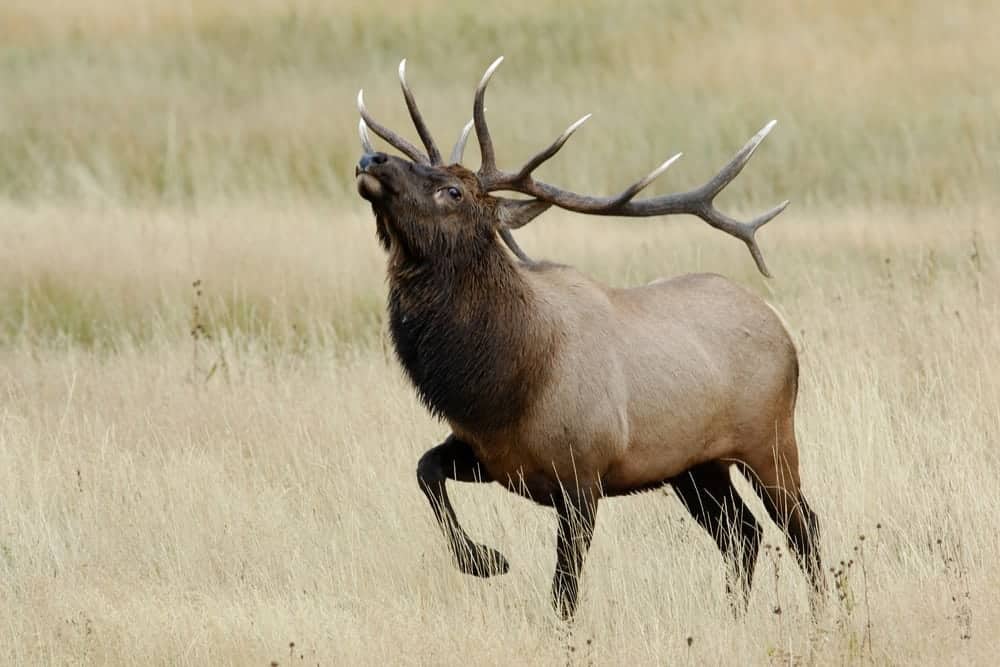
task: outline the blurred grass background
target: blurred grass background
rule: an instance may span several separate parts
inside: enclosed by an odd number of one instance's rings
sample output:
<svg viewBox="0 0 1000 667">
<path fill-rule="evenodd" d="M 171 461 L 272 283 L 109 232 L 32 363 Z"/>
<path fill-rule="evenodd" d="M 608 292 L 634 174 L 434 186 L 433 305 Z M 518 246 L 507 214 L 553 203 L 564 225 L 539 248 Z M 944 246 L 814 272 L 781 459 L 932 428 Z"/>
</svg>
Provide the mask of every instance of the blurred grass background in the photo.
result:
<svg viewBox="0 0 1000 667">
<path fill-rule="evenodd" d="M 375 340 L 381 327 L 382 263 L 352 178 L 359 151 L 355 95 L 363 86 L 369 108 L 383 122 L 415 140 L 397 85 L 396 64 L 407 56 L 410 81 L 440 145 L 448 147 L 471 114 L 472 91 L 486 65 L 501 53 L 507 57 L 489 92 L 489 115 L 502 167 L 519 164 L 586 111 L 596 115 L 556 159 L 541 167 L 540 177 L 579 191 L 614 192 L 679 150 L 685 157 L 649 189 L 656 194 L 702 183 L 771 117 L 780 123 L 745 171 L 719 199 L 724 208 L 747 214 L 788 198 L 794 205 L 761 236 L 773 264 L 792 250 L 779 237 L 799 221 L 866 217 L 875 226 L 884 212 L 894 221 L 982 221 L 992 215 L 1000 177 L 1000 62 L 991 33 L 1000 20 L 998 3 L 967 0 L 946 6 L 931 2 L 651 2 L 508 2 L 490 9 L 476 3 L 293 0 L 205 1 L 10 0 L 0 7 L 0 206 L 0 341 L 38 338 L 98 347 L 187 335 L 194 305 L 193 281 L 204 279 L 199 316 L 211 331 L 295 346 Z M 743 258 L 713 263 L 729 242 L 686 220 L 677 243 L 690 245 L 695 254 L 648 250 L 657 222 L 602 223 L 552 212 L 542 228 L 521 232 L 526 244 L 549 234 L 559 248 L 551 258 L 578 264 L 588 273 L 620 285 L 683 270 L 710 269 L 755 282 Z M 479 164 L 474 140 L 466 153 L 469 166 Z M 581 235 L 575 256 L 566 234 Z"/>
<path fill-rule="evenodd" d="M 43 198 L 182 203 L 234 197 L 350 197 L 357 154 L 355 93 L 364 86 L 371 111 L 391 126 L 413 136 L 397 87 L 395 65 L 408 57 L 411 81 L 440 144 L 450 143 L 471 113 L 472 90 L 485 67 L 499 54 L 508 57 L 490 91 L 490 115 L 503 163 L 514 165 L 587 111 L 596 116 L 560 159 L 545 167 L 545 176 L 576 187 L 610 192 L 681 149 L 686 156 L 658 186 L 669 190 L 703 180 L 768 119 L 778 118 L 779 128 L 749 170 L 727 192 L 731 200 L 755 204 L 789 197 L 801 204 L 937 206 L 994 196 L 1000 179 L 1000 88 L 1000 59 L 993 44 L 1000 8 L 995 2 L 967 0 L 946 5 L 930 1 L 758 2 L 536 2 L 513 0 L 491 9 L 477 3 L 254 0 L 246 3 L 146 0 L 134 3 L 12 0 L 0 7 L 0 88 L 0 194 L 22 202 Z"/>
</svg>

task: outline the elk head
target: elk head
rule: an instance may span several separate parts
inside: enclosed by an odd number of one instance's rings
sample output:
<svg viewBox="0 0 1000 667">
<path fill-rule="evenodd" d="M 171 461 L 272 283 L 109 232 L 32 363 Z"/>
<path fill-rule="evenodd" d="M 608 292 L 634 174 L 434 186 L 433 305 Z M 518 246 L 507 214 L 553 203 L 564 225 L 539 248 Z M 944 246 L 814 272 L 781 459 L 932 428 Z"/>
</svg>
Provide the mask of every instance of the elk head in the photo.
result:
<svg viewBox="0 0 1000 667">
<path fill-rule="evenodd" d="M 492 196 L 485 192 L 476 174 L 458 164 L 445 165 L 414 162 L 380 152 L 365 152 L 356 168 L 358 193 L 371 203 L 376 214 L 379 239 L 387 251 L 396 243 L 398 250 L 415 259 L 425 259 L 450 255 L 470 245 L 490 245 L 499 233 L 512 247 L 519 250 L 507 230 L 512 226 L 521 226 L 550 206 L 547 202 L 514 200 Z"/>
<path fill-rule="evenodd" d="M 492 243 L 498 234 L 520 260 L 531 263 L 509 232 L 524 225 L 552 206 L 581 213 L 615 216 L 640 217 L 686 213 L 696 215 L 710 225 L 745 242 L 761 274 L 770 275 L 754 236 L 757 230 L 785 209 L 787 200 L 749 222 L 739 222 L 714 208 L 714 198 L 735 178 L 776 123 L 771 120 L 707 183 L 690 191 L 636 200 L 637 195 L 681 156 L 679 152 L 620 193 L 606 198 L 579 194 L 533 179 L 532 172 L 561 149 L 570 136 L 591 116 L 586 115 L 568 127 L 553 143 L 530 158 L 518 171 L 502 171 L 496 166 L 495 153 L 485 117 L 484 99 L 488 83 L 503 60 L 502 56 L 489 65 L 475 92 L 472 121 L 465 126 L 450 155 L 450 164 L 445 164 L 422 117 L 405 78 L 405 58 L 399 65 L 399 76 L 408 111 L 427 152 L 420 149 L 376 121 L 365 108 L 362 90 L 358 93 L 359 131 L 364 154 L 355 169 L 359 194 L 371 202 L 376 215 L 379 238 L 387 250 L 397 243 L 402 251 L 415 258 L 430 258 L 453 254 L 457 248 L 471 242 Z M 482 159 L 480 169 L 474 173 L 459 164 L 469 135 L 474 125 Z M 407 156 L 409 160 L 375 151 L 368 133 L 369 129 Z M 511 199 L 490 194 L 501 190 L 529 195 L 530 199 Z"/>
</svg>

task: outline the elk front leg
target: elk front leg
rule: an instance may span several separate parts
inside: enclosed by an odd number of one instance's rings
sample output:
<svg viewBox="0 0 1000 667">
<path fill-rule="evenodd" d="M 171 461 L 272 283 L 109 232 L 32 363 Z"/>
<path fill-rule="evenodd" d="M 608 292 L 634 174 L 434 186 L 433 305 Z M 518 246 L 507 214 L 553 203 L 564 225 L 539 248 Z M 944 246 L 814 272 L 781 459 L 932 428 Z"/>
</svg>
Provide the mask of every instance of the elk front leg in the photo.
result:
<svg viewBox="0 0 1000 667">
<path fill-rule="evenodd" d="M 443 443 L 427 451 L 420 459 L 417 469 L 418 484 L 429 502 L 437 520 L 448 541 L 459 568 L 463 573 L 483 577 L 506 573 L 510 567 L 503 554 L 472 541 L 459 523 L 449 499 L 445 483 L 447 479 L 466 482 L 488 482 L 493 481 L 482 467 L 470 446 L 452 435 Z"/>
<path fill-rule="evenodd" d="M 576 610 L 579 588 L 579 578 L 584 559 L 589 549 L 595 525 L 598 497 L 582 490 L 572 494 L 568 490 L 553 500 L 558 516 L 557 551 L 557 561 L 552 590 L 552 598 L 555 609 L 565 621 L 571 620 Z"/>
</svg>

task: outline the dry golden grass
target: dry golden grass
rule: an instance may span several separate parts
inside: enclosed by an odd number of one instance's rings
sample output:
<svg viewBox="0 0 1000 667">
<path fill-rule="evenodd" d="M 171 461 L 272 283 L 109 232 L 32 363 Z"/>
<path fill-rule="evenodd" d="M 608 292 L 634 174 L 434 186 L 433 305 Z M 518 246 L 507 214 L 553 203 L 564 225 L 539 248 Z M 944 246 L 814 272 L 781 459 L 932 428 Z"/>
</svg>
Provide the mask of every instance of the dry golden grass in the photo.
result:
<svg viewBox="0 0 1000 667">
<path fill-rule="evenodd" d="M 0 394 L 0 655 L 3 664 L 470 664 L 992 664 L 1000 628 L 998 603 L 1000 382 L 993 368 L 1000 345 L 998 186 L 1000 182 L 1000 65 L 991 31 L 1000 19 L 997 2 L 892 2 L 630 3 L 618 9 L 590 0 L 568 6 L 511 0 L 499 10 L 436 2 L 222 2 L 12 0 L 0 7 Z M 816 624 L 809 619 L 804 579 L 787 557 L 763 553 L 748 616 L 734 621 L 724 596 L 722 557 L 667 492 L 605 502 L 585 574 L 580 614 L 571 635 L 555 621 L 547 596 L 555 556 L 552 514 L 494 487 L 454 486 L 456 508 L 472 535 L 509 555 L 512 571 L 491 581 L 458 574 L 415 483 L 415 460 L 447 434 L 420 406 L 395 364 L 383 327 L 383 260 L 368 211 L 351 191 L 357 148 L 354 94 L 363 85 L 372 112 L 411 136 L 395 84 L 395 63 L 409 56 L 411 81 L 442 144 L 466 121 L 480 69 L 501 52 L 509 58 L 490 92 L 490 112 L 502 162 L 529 154 L 587 110 L 597 115 L 544 174 L 572 187 L 609 191 L 681 149 L 687 154 L 656 187 L 662 192 L 702 180 L 769 117 L 780 126 L 724 198 L 727 208 L 749 213 L 789 197 L 794 205 L 760 235 L 776 280 L 762 281 L 742 246 L 695 220 L 619 221 L 549 214 L 517 236 L 531 254 L 570 263 L 611 284 L 628 285 L 687 271 L 723 272 L 772 300 L 788 319 L 803 354 L 799 424 L 805 490 L 823 522 L 823 550 L 829 567 L 846 569 Z M 783 543 L 769 523 L 768 544 Z"/>
<path fill-rule="evenodd" d="M 356 341 L 279 347 L 266 337 L 213 331 L 197 343 L 187 335 L 194 300 L 189 279 L 203 278 L 204 300 L 235 285 L 255 299 L 275 298 L 274 323 L 294 319 L 294 304 L 311 303 L 316 331 L 334 331 L 352 294 L 382 294 L 378 255 L 368 214 L 259 208 L 255 211 L 187 213 L 5 211 L 15 229 L 46 228 L 55 235 L 44 254 L 29 233 L 5 238 L 15 269 L 35 276 L 61 269 L 90 285 L 110 317 L 153 317 L 148 339 L 97 350 L 66 341 L 17 339 L 2 350 L 0 561 L 0 655 L 6 663 L 287 664 L 290 641 L 307 664 L 462 663 L 554 663 L 572 646 L 575 664 L 752 663 L 981 663 L 991 659 L 1000 617 L 994 594 L 1000 530 L 989 518 L 1000 511 L 995 443 L 1000 429 L 1000 386 L 990 366 L 1000 343 L 996 231 L 990 211 L 938 211 L 913 219 L 872 212 L 820 213 L 811 221 L 792 210 L 763 237 L 777 273 L 770 296 L 791 322 L 803 352 L 800 429 L 805 487 L 824 523 L 823 548 L 829 565 L 851 559 L 849 604 L 831 596 L 828 613 L 811 626 L 802 577 L 784 556 L 777 583 L 770 557 L 763 556 L 749 616 L 732 621 L 723 592 L 721 557 L 668 493 L 606 502 L 585 573 L 585 596 L 574 634 L 568 641 L 555 622 L 546 597 L 555 555 L 552 515 L 495 487 L 457 486 L 458 510 L 473 535 L 510 556 L 512 573 L 490 582 L 466 578 L 454 569 L 413 478 L 417 456 L 446 434 L 418 404 L 377 331 Z M 622 285 L 647 279 L 656 271 L 716 270 L 740 276 L 767 295 L 742 247 L 690 220 L 671 224 L 581 220 L 557 215 L 523 236 L 532 253 L 566 259 Z M 772 527 L 767 542 L 782 543 Z"/>
</svg>

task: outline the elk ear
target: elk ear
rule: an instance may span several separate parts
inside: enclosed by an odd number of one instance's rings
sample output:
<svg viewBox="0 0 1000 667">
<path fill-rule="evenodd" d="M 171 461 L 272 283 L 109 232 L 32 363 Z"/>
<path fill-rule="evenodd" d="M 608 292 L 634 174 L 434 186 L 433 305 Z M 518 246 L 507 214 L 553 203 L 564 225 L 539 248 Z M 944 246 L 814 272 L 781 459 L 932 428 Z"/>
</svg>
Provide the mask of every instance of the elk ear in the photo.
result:
<svg viewBox="0 0 1000 667">
<path fill-rule="evenodd" d="M 517 229 L 527 224 L 550 207 L 551 203 L 535 199 L 520 200 L 497 197 L 499 222 L 504 226 L 510 229 Z"/>
</svg>

